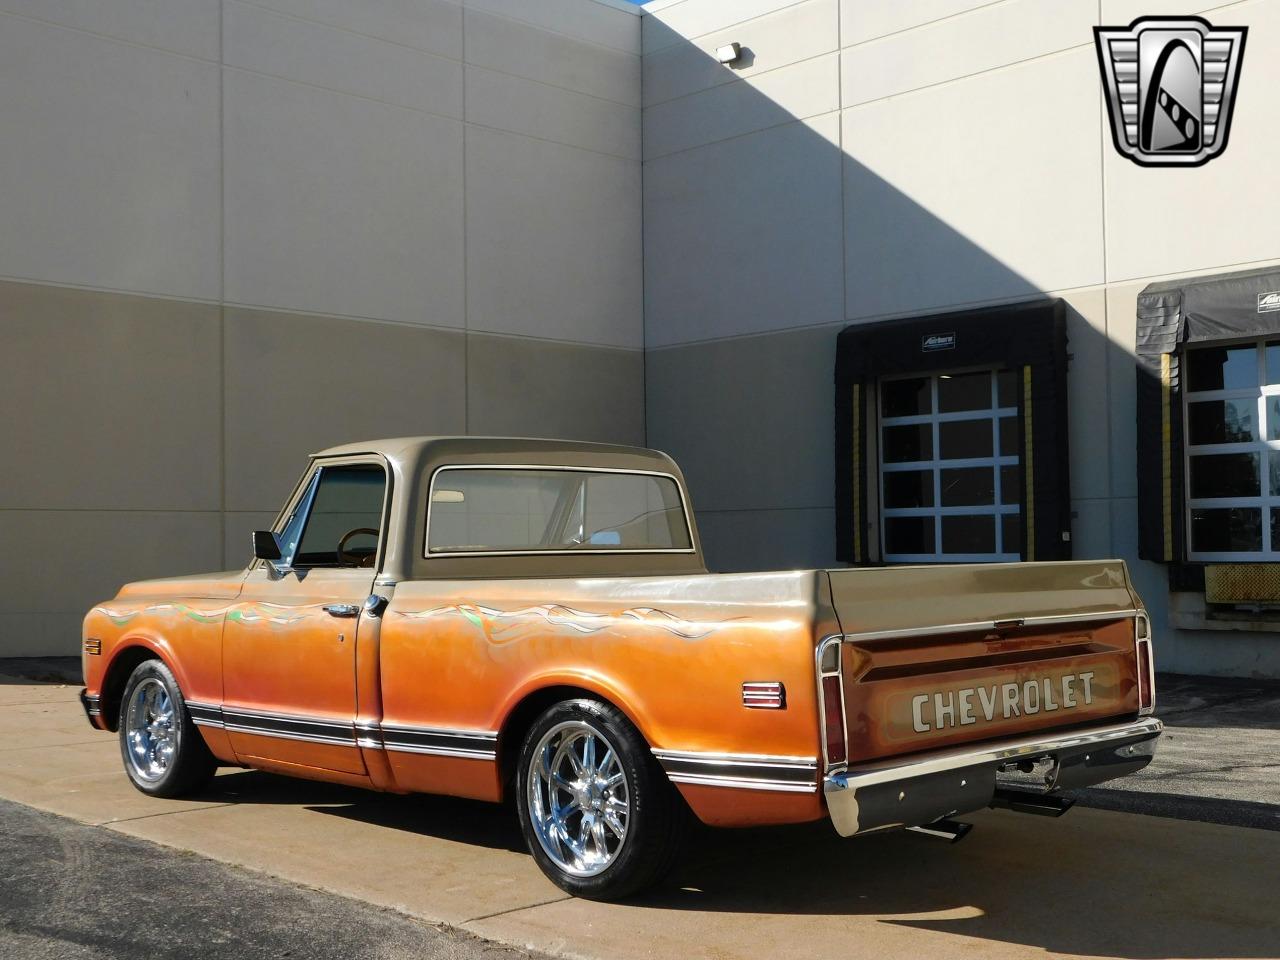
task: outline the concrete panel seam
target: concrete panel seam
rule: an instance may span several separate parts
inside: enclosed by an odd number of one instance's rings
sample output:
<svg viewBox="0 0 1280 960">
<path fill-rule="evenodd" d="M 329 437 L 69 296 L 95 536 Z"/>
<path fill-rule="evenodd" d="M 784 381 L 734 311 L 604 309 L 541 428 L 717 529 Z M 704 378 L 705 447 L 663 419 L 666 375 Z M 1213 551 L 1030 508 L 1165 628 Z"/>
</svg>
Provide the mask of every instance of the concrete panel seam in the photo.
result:
<svg viewBox="0 0 1280 960">
<path fill-rule="evenodd" d="M 838 56 L 839 50 L 832 48 L 815 54 L 797 59 L 781 65 L 746 76 L 738 76 L 724 83 L 701 88 L 660 101 L 644 105 L 643 112 L 647 112 L 655 108 L 665 106 L 695 97 L 721 91 L 732 90 L 736 85 L 752 83 L 760 78 L 767 77 L 785 70 L 828 57 Z"/>
<path fill-rule="evenodd" d="M 525 27 L 562 37 L 580 43 L 601 49 L 633 56 L 639 59 L 640 53 L 575 35 L 561 32 L 533 22 L 517 17 L 487 9 L 476 8 L 464 3 L 463 10 L 471 10 L 507 20 Z M 600 4 L 614 9 L 611 4 Z"/>
<path fill-rule="evenodd" d="M 462 334 L 464 327 L 435 324 L 425 322 L 370 316 L 325 313 L 313 310 L 303 310 L 271 305 L 228 300 L 222 302 L 222 306 L 231 309 L 237 309 L 297 316 L 356 321 L 364 323 L 388 324 L 419 329 L 425 329 Z"/>
<path fill-rule="evenodd" d="M 1015 0 L 989 0 L 989 2 L 961 11 L 896 30 L 847 45 L 841 46 L 842 50 L 851 49 L 891 37 L 905 34 L 920 29 L 948 21 L 957 19 L 1006 3 L 1018 2 Z"/>
<path fill-rule="evenodd" d="M 469 280 L 468 266 L 470 259 L 468 236 L 468 186 L 467 182 L 468 160 L 468 125 L 467 121 L 468 107 L 466 70 L 464 64 L 461 94 L 461 105 L 464 122 L 461 141 L 461 240 L 463 256 L 461 265 L 463 338 L 462 351 L 462 414 L 464 434 L 470 434 L 470 351 Z M 467 11 L 464 4 L 462 11 L 461 40 L 464 61 L 467 47 L 466 38 Z"/>
<path fill-rule="evenodd" d="M 646 158 L 642 163 L 647 164 L 742 139 L 766 132 L 776 130 L 796 124 L 805 124 L 831 116 L 839 117 L 842 110 L 838 108 L 798 118 L 794 118 L 739 134 L 737 134 Z"/>
<path fill-rule="evenodd" d="M 464 122 L 462 116 L 454 116 L 390 101 L 333 87 L 245 67 L 226 64 L 222 64 L 223 71 L 234 71 L 244 74 L 266 78 L 313 89 L 322 90 L 340 96 L 379 104 L 387 107 L 458 123 Z"/>
<path fill-rule="evenodd" d="M 464 61 L 464 65 L 475 69 L 482 70 L 520 81 L 572 94 L 589 98 L 639 113 L 642 108 L 638 105 L 618 100 L 582 90 L 554 83 L 499 69 L 487 64 L 483 64 L 470 61 Z"/>
<path fill-rule="evenodd" d="M 963 82 L 974 78 L 992 74 L 1048 59 L 1065 56 L 1086 49 L 1092 49 L 1093 42 L 1068 47 L 1048 53 L 1033 56 L 939 81 L 855 103 L 845 108 L 847 112 L 871 105 Z"/>
<path fill-rule="evenodd" d="M 52 28 L 69 31 L 126 46 L 150 50 L 185 60 L 213 66 L 219 66 L 219 60 L 202 57 L 139 41 L 122 38 L 64 23 L 9 11 L 0 11 L 0 18 L 9 17 Z"/>
<path fill-rule="evenodd" d="M 577 144 L 570 144 L 548 138 L 540 137 L 527 133 L 468 120 L 467 125 L 474 128 L 488 130 L 508 135 L 523 137 L 527 139 L 551 144 L 568 149 L 577 150 L 633 164 L 638 164 L 642 162 L 639 157 L 632 157 L 582 146 Z"/>
<path fill-rule="evenodd" d="M 325 21 L 284 11 L 248 0 L 229 0 L 244 6 L 251 7 L 279 18 L 312 25 L 320 26 L 364 39 L 388 44 L 447 61 L 458 63 L 464 62 L 462 57 L 454 57 L 383 36 L 368 33 Z M 220 4 L 225 4 L 226 0 L 221 0 Z"/>
<path fill-rule="evenodd" d="M 219 414 L 219 497 L 222 526 L 226 528 L 227 494 L 228 480 L 226 378 L 227 374 L 226 325 L 226 170 L 225 67 L 220 67 L 218 92 L 219 154 L 219 236 L 218 240 L 219 262 L 219 377 L 218 392 Z M 225 27 L 225 0 L 219 0 L 219 62 L 224 61 Z M 222 560 L 224 568 L 228 560 L 224 532 L 222 550 Z"/>
<path fill-rule="evenodd" d="M 1112 287 L 1139 282 L 1154 282 L 1172 279 L 1187 278 L 1206 273 L 1232 271 L 1238 269 L 1249 269 L 1276 265 L 1280 265 L 1280 258 L 1268 258 L 1250 261 L 1237 261 L 1199 266 L 1162 274 L 1152 274 L 1120 277 L 1109 280 L 1107 286 Z"/>
<path fill-rule="evenodd" d="M 802 5 L 811 0 L 796 0 L 796 2 L 780 5 L 774 9 L 756 16 L 725 23 L 707 31 L 689 36 L 681 36 L 677 39 L 656 48 L 652 52 L 642 50 L 642 56 L 651 56 L 679 46 L 683 43 L 692 42 L 715 33 L 734 28 L 740 27 Z M 653 16 L 658 12 L 664 11 L 689 2 L 689 0 L 678 0 L 678 2 L 660 6 L 648 3 L 643 10 L 645 16 Z"/>
<path fill-rule="evenodd" d="M 100 293 L 137 297 L 154 300 L 162 300 L 211 306 L 218 306 L 223 302 L 219 299 L 203 298 L 151 291 L 109 287 L 13 275 L 0 275 L 0 282 L 8 282 L 58 288 L 64 288 L 87 292 Z"/>
</svg>

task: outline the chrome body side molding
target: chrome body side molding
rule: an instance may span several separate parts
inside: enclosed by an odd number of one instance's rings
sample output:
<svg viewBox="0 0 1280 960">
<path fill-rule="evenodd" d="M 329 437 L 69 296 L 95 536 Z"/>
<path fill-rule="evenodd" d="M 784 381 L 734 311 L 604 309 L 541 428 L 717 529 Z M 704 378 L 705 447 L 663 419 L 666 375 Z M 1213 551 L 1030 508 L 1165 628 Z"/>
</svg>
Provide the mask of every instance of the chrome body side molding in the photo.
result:
<svg viewBox="0 0 1280 960">
<path fill-rule="evenodd" d="M 655 748 L 652 752 L 673 783 L 706 786 L 779 792 L 815 793 L 817 789 L 817 758 L 807 757 L 664 750 Z"/>
<path fill-rule="evenodd" d="M 328 718 L 252 711 L 237 707 L 187 701 L 187 707 L 195 724 L 242 733 L 316 743 L 430 755 L 487 760 L 496 760 L 497 731 L 456 730 L 402 725 L 384 725 L 375 721 L 351 721 Z"/>
</svg>

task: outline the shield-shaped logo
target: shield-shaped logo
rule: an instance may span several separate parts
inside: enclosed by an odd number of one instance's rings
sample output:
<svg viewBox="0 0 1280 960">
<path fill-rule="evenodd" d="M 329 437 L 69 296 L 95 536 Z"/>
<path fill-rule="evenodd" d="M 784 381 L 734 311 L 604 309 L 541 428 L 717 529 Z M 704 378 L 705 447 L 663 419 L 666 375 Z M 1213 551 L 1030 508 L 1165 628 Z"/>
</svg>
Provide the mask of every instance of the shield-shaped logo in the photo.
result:
<svg viewBox="0 0 1280 960">
<path fill-rule="evenodd" d="M 1227 144 L 1247 27 L 1215 27 L 1199 17 L 1142 17 L 1125 27 L 1094 27 L 1095 41 L 1111 119 L 1114 144 L 1120 153 L 1142 166 L 1199 166 L 1222 153 Z"/>
</svg>

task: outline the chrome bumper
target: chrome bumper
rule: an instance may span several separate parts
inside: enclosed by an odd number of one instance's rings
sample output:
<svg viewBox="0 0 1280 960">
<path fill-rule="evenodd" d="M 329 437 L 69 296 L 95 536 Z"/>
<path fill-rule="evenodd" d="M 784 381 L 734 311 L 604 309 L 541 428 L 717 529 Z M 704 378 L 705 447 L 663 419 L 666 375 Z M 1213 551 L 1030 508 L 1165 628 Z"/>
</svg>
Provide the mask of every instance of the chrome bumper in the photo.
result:
<svg viewBox="0 0 1280 960">
<path fill-rule="evenodd" d="M 88 721 L 96 729 L 102 729 L 100 696 L 87 694 L 87 689 L 83 688 L 79 691 L 79 699 Z"/>
<path fill-rule="evenodd" d="M 1153 717 L 1138 721 L 1059 734 L 1044 734 L 980 745 L 954 748 L 902 760 L 873 763 L 826 776 L 823 787 L 830 816 L 838 833 L 845 837 L 877 830 L 923 825 L 947 817 L 989 807 L 997 791 L 999 772 L 1013 761 L 1051 759 L 1052 775 L 1043 792 L 1088 786 L 1135 772 L 1149 764 L 1164 724 Z"/>
</svg>

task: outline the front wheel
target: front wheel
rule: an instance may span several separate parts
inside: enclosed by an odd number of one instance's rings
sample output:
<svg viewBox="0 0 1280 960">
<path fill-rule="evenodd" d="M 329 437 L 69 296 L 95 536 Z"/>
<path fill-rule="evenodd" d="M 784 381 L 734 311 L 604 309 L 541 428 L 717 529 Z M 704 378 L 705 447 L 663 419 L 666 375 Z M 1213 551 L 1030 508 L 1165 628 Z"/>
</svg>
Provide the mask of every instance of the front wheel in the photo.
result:
<svg viewBox="0 0 1280 960">
<path fill-rule="evenodd" d="M 175 678 L 166 665 L 158 660 L 148 660 L 138 665 L 127 682 L 120 707 L 119 739 L 125 770 L 134 786 L 147 795 L 169 798 L 184 796 L 204 786 L 215 772 L 217 763 L 192 721 Z"/>
<path fill-rule="evenodd" d="M 522 829 L 531 853 L 545 874 L 562 889 L 576 896 L 593 899 L 621 899 L 658 881 L 672 866 L 682 838 L 687 815 L 679 797 L 654 760 L 644 740 L 622 713 L 609 704 L 582 699 L 559 703 L 547 710 L 532 726 L 522 746 L 518 769 L 517 803 Z"/>
</svg>

